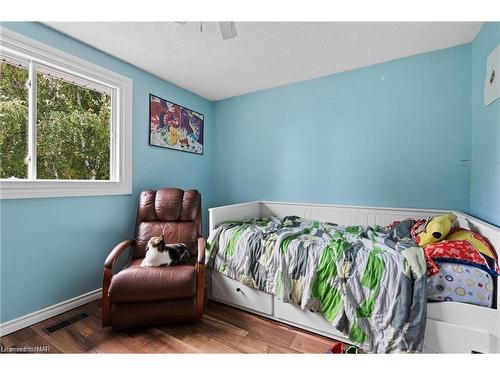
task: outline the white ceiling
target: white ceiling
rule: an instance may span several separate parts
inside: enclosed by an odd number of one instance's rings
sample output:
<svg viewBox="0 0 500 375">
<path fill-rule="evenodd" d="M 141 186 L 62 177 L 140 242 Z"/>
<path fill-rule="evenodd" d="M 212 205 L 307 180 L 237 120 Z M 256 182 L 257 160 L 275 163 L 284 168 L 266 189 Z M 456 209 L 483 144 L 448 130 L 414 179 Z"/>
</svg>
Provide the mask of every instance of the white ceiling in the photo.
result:
<svg viewBox="0 0 500 375">
<path fill-rule="evenodd" d="M 242 94 L 349 70 L 421 53 L 471 42 L 482 26 L 481 22 L 296 22 L 236 22 L 238 35 L 235 39 L 222 40 L 217 22 L 203 23 L 203 32 L 200 32 L 200 22 L 193 22 L 183 25 L 173 22 L 47 22 L 46 25 L 121 59 L 210 100 L 218 100 Z"/>
</svg>

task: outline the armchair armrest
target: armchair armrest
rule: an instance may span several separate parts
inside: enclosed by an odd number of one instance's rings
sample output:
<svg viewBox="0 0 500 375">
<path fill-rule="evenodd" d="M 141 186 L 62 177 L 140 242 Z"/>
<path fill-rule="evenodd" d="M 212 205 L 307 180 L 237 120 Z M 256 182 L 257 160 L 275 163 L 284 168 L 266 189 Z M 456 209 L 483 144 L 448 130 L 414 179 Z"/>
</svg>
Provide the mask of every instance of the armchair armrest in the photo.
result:
<svg viewBox="0 0 500 375">
<path fill-rule="evenodd" d="M 120 255 L 129 247 L 134 243 L 134 240 L 129 239 L 122 242 L 115 246 L 106 259 L 104 265 L 106 268 L 111 269 Z"/>
<path fill-rule="evenodd" d="M 119 256 L 129 247 L 134 244 L 134 240 L 125 240 L 114 247 L 106 259 L 104 265 L 103 281 L 102 294 L 102 326 L 105 327 L 109 326 L 111 321 L 110 318 L 110 312 L 111 306 L 109 296 L 109 288 L 111 283 L 112 275 L 112 269 Z"/>
<path fill-rule="evenodd" d="M 198 237 L 198 248 L 197 263 L 199 263 L 204 264 L 205 260 L 205 239 L 202 237 Z"/>
</svg>

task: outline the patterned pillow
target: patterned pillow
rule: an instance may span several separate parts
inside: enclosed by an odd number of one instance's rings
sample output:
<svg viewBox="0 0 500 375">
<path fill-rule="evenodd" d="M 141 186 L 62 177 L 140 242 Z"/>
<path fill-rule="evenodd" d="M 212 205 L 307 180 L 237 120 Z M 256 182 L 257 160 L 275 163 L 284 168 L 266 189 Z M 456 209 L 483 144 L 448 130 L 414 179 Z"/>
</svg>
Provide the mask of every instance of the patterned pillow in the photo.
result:
<svg viewBox="0 0 500 375">
<path fill-rule="evenodd" d="M 428 277 L 427 294 L 428 301 L 451 301 L 467 303 L 487 307 L 491 307 L 493 302 L 494 290 L 494 285 L 492 276 L 483 270 L 470 265 L 436 261 L 438 273 Z"/>
</svg>

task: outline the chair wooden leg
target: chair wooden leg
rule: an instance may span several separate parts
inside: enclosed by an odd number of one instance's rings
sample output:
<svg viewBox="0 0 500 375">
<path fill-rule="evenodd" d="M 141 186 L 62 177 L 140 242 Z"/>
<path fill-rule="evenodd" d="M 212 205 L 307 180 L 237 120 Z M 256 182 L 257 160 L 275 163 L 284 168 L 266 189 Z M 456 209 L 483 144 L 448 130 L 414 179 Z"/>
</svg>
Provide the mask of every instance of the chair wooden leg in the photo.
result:
<svg viewBox="0 0 500 375">
<path fill-rule="evenodd" d="M 107 327 L 111 325 L 110 313 L 110 309 L 109 290 L 112 274 L 112 270 L 106 267 L 104 270 L 103 282 L 102 297 L 101 302 L 102 300 L 102 327 Z"/>
<path fill-rule="evenodd" d="M 198 319 L 202 317 L 204 309 L 205 289 L 205 265 L 202 263 L 197 263 L 197 282 L 196 305 L 196 311 Z"/>
</svg>

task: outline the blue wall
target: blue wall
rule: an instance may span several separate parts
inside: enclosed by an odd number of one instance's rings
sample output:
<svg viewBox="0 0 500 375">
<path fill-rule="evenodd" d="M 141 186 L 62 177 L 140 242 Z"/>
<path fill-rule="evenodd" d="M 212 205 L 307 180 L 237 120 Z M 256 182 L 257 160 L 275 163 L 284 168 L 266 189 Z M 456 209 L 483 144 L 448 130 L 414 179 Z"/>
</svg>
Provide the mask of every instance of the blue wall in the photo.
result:
<svg viewBox="0 0 500 375">
<path fill-rule="evenodd" d="M 471 45 L 467 44 L 316 79 L 249 94 L 220 101 L 215 103 L 216 173 L 215 203 L 220 204 L 262 199 L 271 200 L 410 207 L 469 209 L 470 181 L 470 133 L 471 113 L 470 109 Z"/>
<path fill-rule="evenodd" d="M 500 98 L 488 106 L 484 106 L 484 83 L 486 71 L 486 58 L 500 42 L 500 22 L 486 23 L 480 31 L 472 45 L 472 141 L 471 195 L 471 213 L 500 227 Z"/>
<path fill-rule="evenodd" d="M 213 122 L 213 103 L 68 37 L 36 23 L 2 23 L 3 26 L 127 76 L 133 79 L 133 195 L 92 197 L 0 200 L 1 298 L 0 322 L 4 322 L 101 287 L 104 259 L 115 244 L 132 236 L 138 195 L 142 189 L 171 186 L 183 188 L 196 188 L 201 191 L 205 209 L 214 204 L 210 201 L 211 193 Z M 149 92 L 181 104 L 205 115 L 205 154 L 202 156 L 148 146 L 148 108 Z"/>
</svg>

